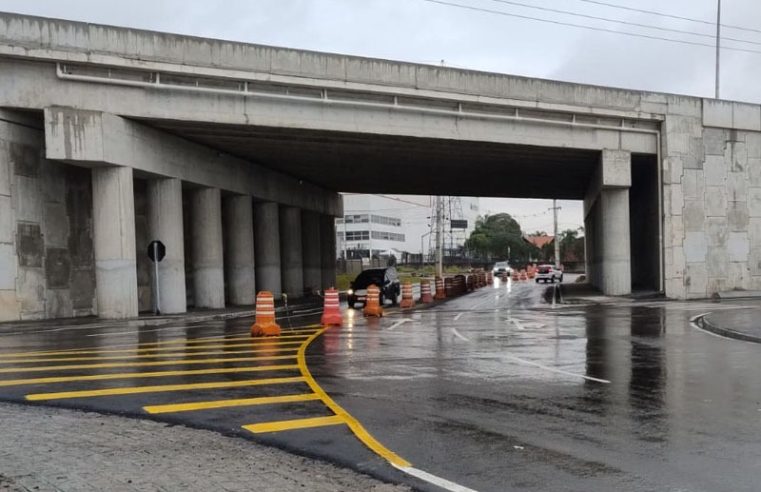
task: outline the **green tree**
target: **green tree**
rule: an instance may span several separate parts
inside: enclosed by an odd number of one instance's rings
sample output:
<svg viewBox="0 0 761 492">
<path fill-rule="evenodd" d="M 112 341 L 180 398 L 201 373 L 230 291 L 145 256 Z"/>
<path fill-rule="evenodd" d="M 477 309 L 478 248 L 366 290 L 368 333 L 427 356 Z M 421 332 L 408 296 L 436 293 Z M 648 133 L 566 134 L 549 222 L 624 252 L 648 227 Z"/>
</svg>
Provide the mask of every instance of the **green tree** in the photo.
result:
<svg viewBox="0 0 761 492">
<path fill-rule="evenodd" d="M 492 215 L 486 215 L 477 219 L 475 228 L 466 242 L 465 246 L 471 254 L 486 260 L 503 260 L 509 258 L 514 261 L 526 261 L 535 248 L 523 239 L 523 233 L 518 222 L 505 212 Z"/>
</svg>

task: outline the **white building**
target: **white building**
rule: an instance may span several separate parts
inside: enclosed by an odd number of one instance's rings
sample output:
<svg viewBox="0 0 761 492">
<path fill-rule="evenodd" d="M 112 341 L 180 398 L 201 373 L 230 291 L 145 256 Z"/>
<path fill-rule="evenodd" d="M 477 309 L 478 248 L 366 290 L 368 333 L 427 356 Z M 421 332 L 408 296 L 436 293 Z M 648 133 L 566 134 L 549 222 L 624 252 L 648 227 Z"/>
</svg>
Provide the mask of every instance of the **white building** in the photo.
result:
<svg viewBox="0 0 761 492">
<path fill-rule="evenodd" d="M 430 236 L 432 209 L 435 197 L 414 195 L 384 195 L 352 194 L 348 193 L 343 195 L 344 203 L 344 220 L 339 218 L 336 222 L 337 246 L 337 257 L 358 258 L 367 258 L 373 255 L 393 253 L 400 260 L 402 253 L 420 254 L 423 250 L 427 255 L 431 242 Z M 459 248 L 472 231 L 479 213 L 479 199 L 471 197 L 445 198 L 446 207 L 445 214 L 447 219 L 467 220 L 467 229 L 450 231 L 449 221 L 445 222 L 445 248 Z"/>
</svg>

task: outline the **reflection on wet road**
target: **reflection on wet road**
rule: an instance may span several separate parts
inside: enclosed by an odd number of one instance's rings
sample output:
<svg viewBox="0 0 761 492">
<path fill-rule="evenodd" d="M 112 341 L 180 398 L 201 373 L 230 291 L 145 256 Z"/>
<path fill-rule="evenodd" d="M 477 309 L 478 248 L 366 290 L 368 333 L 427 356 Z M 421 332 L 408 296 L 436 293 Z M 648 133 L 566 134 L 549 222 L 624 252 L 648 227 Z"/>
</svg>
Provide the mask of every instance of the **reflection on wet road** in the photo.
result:
<svg viewBox="0 0 761 492">
<path fill-rule="evenodd" d="M 724 307 L 715 304 L 623 301 L 608 305 L 549 305 L 541 300 L 543 286 L 527 283 L 496 285 L 427 309 L 405 311 L 389 310 L 385 318 L 364 319 L 359 311 L 346 311 L 343 327 L 324 330 L 312 325 L 289 330 L 277 339 L 249 339 L 247 320 L 137 329 L 72 326 L 68 329 L 0 332 L 0 398 L 134 415 L 214 429 L 329 460 L 394 481 L 408 480 L 388 463 L 412 466 L 475 490 L 659 490 L 725 491 L 755 490 L 761 454 L 760 345 L 713 337 L 690 326 L 691 316 Z M 413 485 L 436 490 L 414 480 Z"/>
</svg>

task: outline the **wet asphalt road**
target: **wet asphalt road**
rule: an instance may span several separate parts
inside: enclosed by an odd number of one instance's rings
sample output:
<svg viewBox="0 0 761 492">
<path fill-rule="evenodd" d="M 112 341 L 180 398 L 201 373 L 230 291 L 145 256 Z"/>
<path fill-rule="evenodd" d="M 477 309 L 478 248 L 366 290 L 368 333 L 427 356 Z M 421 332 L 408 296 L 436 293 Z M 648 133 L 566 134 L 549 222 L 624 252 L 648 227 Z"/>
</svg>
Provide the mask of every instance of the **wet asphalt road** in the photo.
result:
<svg viewBox="0 0 761 492">
<path fill-rule="evenodd" d="M 726 304 L 623 301 L 607 305 L 568 305 L 552 307 L 541 300 L 542 287 L 531 283 L 497 284 L 428 309 L 402 312 L 389 310 L 383 319 L 364 319 L 359 311 L 347 311 L 343 328 L 331 328 L 305 347 L 306 362 L 318 384 L 385 446 L 424 471 L 478 491 L 551 490 L 756 491 L 761 472 L 761 345 L 716 337 L 689 325 L 693 315 L 736 307 Z M 290 357 L 312 331 L 287 334 L 295 344 L 258 346 L 235 340 L 246 333 L 250 320 L 128 330 L 71 328 L 18 335 L 0 331 L 0 380 L 124 373 L 119 379 L 0 385 L 0 399 L 24 401 L 28 395 L 127 387 L 249 381 L 263 378 L 280 381 L 265 385 L 182 389 L 123 395 L 85 396 L 44 400 L 38 403 L 123 413 L 210 428 L 333 461 L 384 478 L 434 490 L 401 474 L 361 443 L 345 424 L 253 434 L 241 426 L 245 425 L 334 415 L 321 400 L 215 408 L 147 415 L 144 406 L 311 394 L 308 384 L 282 380 L 302 375 L 293 367 L 252 372 L 189 373 L 141 377 L 140 372 L 291 366 L 298 361 L 266 357 Z M 71 357 L 96 357 L 96 363 L 160 362 L 160 366 L 125 366 L 76 369 L 44 369 L 52 365 L 94 363 L 90 361 L 59 361 Z M 10 356 L 20 352 L 65 349 L 92 353 Z M 243 357 L 238 351 L 247 351 L 251 361 L 193 362 Z M 225 337 L 225 343 L 208 343 L 201 337 Z M 293 324 L 303 326 L 315 320 L 304 316 Z M 138 359 L 104 359 L 139 355 Z M 18 371 L 40 366 L 43 371 Z"/>
</svg>

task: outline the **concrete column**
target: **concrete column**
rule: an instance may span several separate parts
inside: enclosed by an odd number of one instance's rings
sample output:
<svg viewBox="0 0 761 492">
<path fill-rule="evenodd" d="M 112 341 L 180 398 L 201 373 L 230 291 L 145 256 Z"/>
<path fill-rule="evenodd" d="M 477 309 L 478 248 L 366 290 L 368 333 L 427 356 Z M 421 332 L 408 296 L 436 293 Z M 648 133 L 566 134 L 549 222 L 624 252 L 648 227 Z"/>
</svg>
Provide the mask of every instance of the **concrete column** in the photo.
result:
<svg viewBox="0 0 761 492">
<path fill-rule="evenodd" d="M 196 307 L 209 308 L 225 308 L 224 285 L 224 267 L 221 213 L 221 197 L 220 190 L 216 188 L 201 188 L 193 191 L 191 200 L 193 277 L 194 295 Z"/>
<path fill-rule="evenodd" d="M 257 202 L 254 206 L 254 217 L 255 255 L 256 261 L 255 272 L 258 291 L 270 291 L 275 299 L 280 299 L 282 291 L 281 285 L 281 269 L 279 223 L 279 207 L 277 203 L 271 202 Z"/>
<path fill-rule="evenodd" d="M 629 202 L 629 188 L 621 189 L 602 189 L 600 197 L 600 202 L 602 217 L 602 240 L 603 244 L 601 255 L 601 287 L 604 294 L 609 295 L 627 295 L 631 293 L 631 262 L 630 239 Z"/>
<path fill-rule="evenodd" d="M 280 208 L 280 240 L 282 285 L 283 291 L 288 294 L 289 298 L 298 298 L 303 297 L 304 289 L 303 273 L 301 209 L 295 207 L 285 206 Z"/>
<path fill-rule="evenodd" d="M 320 215 L 320 222 L 321 256 L 322 286 L 324 289 L 336 286 L 336 244 L 335 221 L 334 217 L 329 215 Z"/>
<path fill-rule="evenodd" d="M 159 289 L 162 313 L 183 313 L 187 311 L 186 300 L 185 265 L 182 199 L 182 184 L 180 179 L 152 179 L 147 182 L 148 220 L 148 241 L 159 240 L 166 246 L 166 256 L 159 264 Z M 155 290 L 155 278 L 151 288 Z"/>
<path fill-rule="evenodd" d="M 255 277 L 254 244 L 252 198 L 246 195 L 235 195 L 225 198 L 224 204 L 224 243 L 225 275 L 228 292 L 229 303 L 235 305 L 250 305 L 255 303 Z"/>
<path fill-rule="evenodd" d="M 138 316 L 138 299 L 137 284 L 133 176 L 132 167 L 102 167 L 92 169 L 93 203 L 93 239 L 96 273 L 96 292 L 98 315 L 103 318 L 120 319 Z"/>
<path fill-rule="evenodd" d="M 311 211 L 303 210 L 301 215 L 302 233 L 302 253 L 304 290 L 310 294 L 321 289 L 322 281 L 321 260 L 320 221 L 320 217 L 319 213 Z"/>
</svg>

